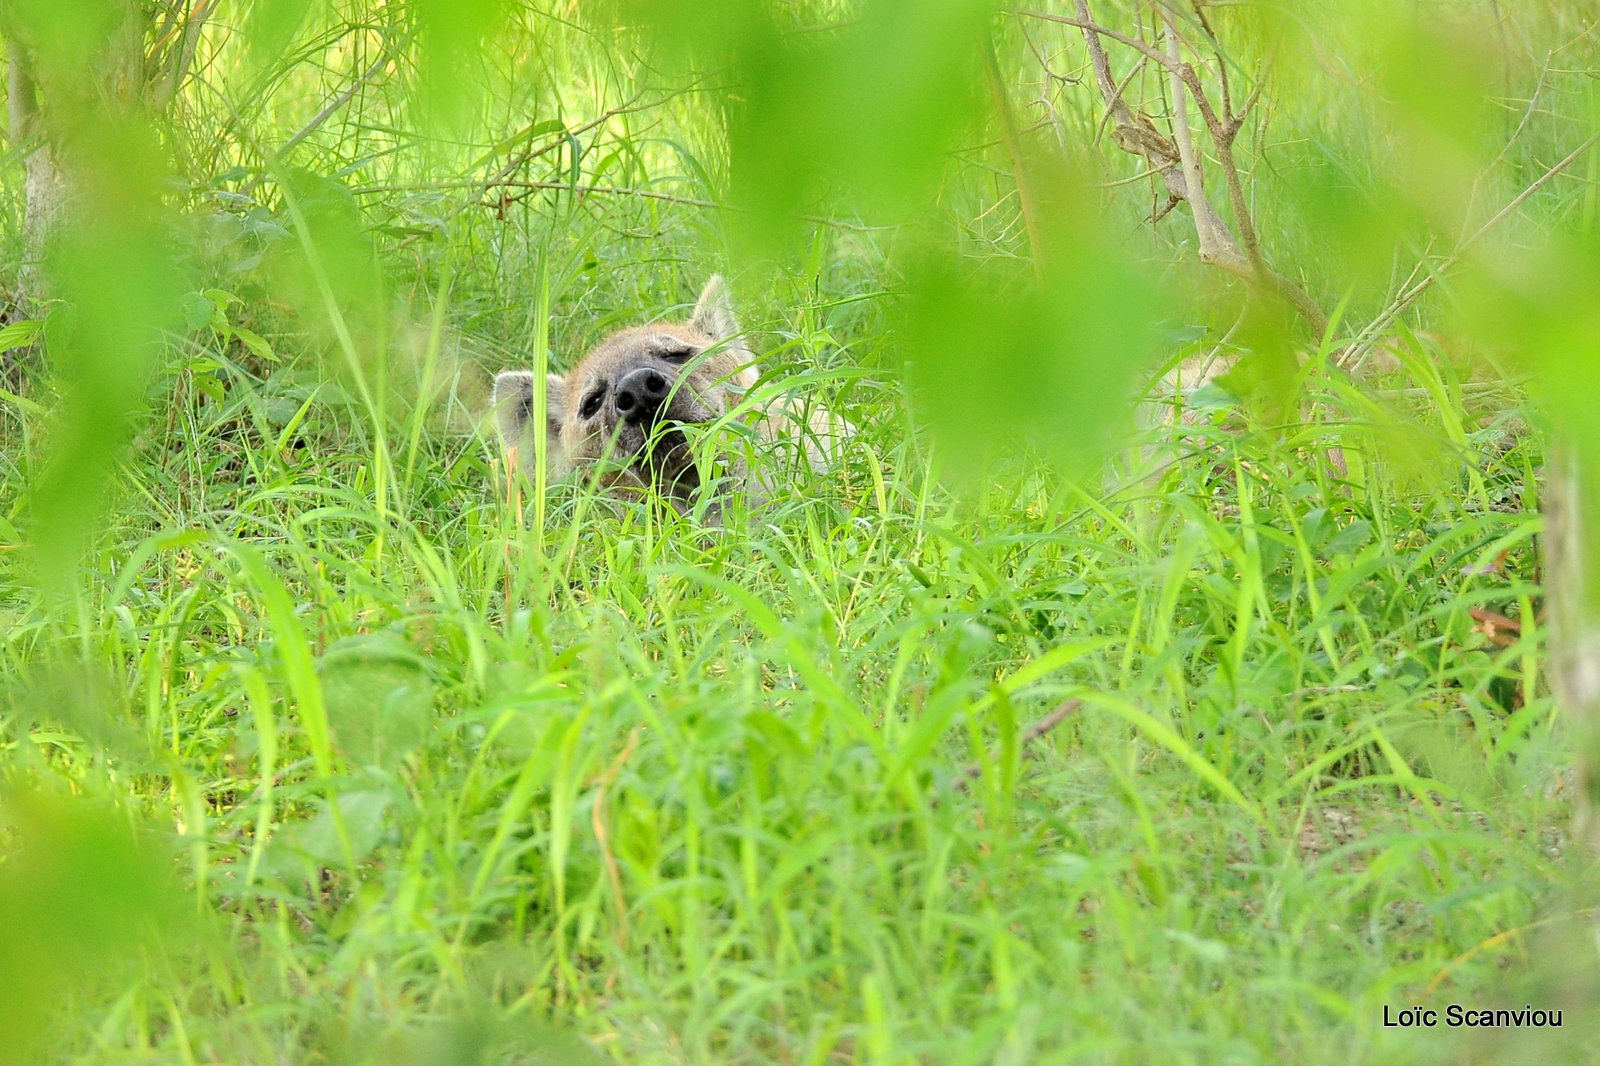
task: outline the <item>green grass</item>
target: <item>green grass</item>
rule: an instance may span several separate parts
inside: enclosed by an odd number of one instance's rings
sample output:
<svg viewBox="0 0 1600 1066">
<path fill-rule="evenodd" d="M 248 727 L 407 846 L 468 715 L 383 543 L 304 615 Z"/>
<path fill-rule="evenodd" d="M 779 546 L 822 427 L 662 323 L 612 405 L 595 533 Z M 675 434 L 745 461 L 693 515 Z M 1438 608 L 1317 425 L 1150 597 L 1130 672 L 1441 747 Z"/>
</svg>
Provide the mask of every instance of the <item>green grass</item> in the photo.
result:
<svg viewBox="0 0 1600 1066">
<path fill-rule="evenodd" d="M 394 1040 L 419 1062 L 460 1017 L 513 1041 L 550 1019 L 621 1061 L 1041 1061 L 1169 1056 L 1197 1061 L 1412 1056 L 1422 1047 L 1376 1028 L 1382 1005 L 1412 1003 L 1435 981 L 1456 1001 L 1499 1000 L 1530 961 L 1532 921 L 1563 916 L 1565 800 L 1550 798 L 1564 754 L 1534 632 L 1504 650 L 1473 636 L 1472 605 L 1529 617 L 1536 519 L 1520 506 L 1539 456 L 1532 437 L 1499 454 L 1441 428 L 1429 485 L 1393 482 L 1358 421 L 1236 435 L 1201 428 L 1164 474 L 1108 492 L 1027 461 L 953 498 L 888 405 L 863 430 L 844 469 L 715 534 L 648 508 L 615 509 L 568 492 L 538 532 L 497 498 L 489 442 L 431 433 L 397 464 L 390 516 L 378 514 L 367 455 L 317 445 L 242 448 L 239 434 L 281 435 L 247 377 L 228 375 L 221 404 L 177 385 L 171 437 L 130 461 L 123 509 L 70 608 L 52 619 L 11 600 L 9 774 L 55 795 L 68 788 L 165 826 L 194 914 L 119 996 L 90 1000 L 60 1021 L 60 1047 L 93 1061 L 127 1048 L 198 1061 L 361 1060 Z M 1018 728 L 1068 697 L 1081 709 L 1022 751 Z M 1318 450 L 1338 440 L 1364 480 L 1329 478 Z M 827 323 L 826 305 L 793 313 Z"/>
<path fill-rule="evenodd" d="M 821 394 L 861 428 L 841 466 L 714 530 L 654 505 L 617 505 L 569 484 L 515 513 L 483 408 L 489 377 L 545 343 L 559 368 L 610 328 L 683 310 L 706 275 L 735 261 L 731 213 L 640 197 L 534 199 L 498 216 L 440 176 L 501 149 L 551 85 L 598 113 L 648 78 L 601 45 L 558 38 L 544 80 L 491 100 L 498 138 L 408 156 L 409 116 L 387 89 L 310 137 L 296 166 L 389 168 L 357 216 L 309 185 L 249 210 L 188 208 L 223 234 L 193 270 L 225 290 L 168 337 L 130 446 L 117 457 L 110 513 L 65 592 L 35 573 L 29 507 L 58 425 L 51 377 L 0 407 L 0 773 L 8 791 L 0 836 L 0 1018 L 18 1033 L 0 1062 L 368 1062 L 879 1063 L 1576 1061 L 1593 1053 L 1590 870 L 1568 850 L 1570 746 L 1545 676 L 1536 508 L 1545 441 L 1521 384 L 1441 358 L 1427 335 L 1402 343 L 1404 368 L 1374 383 L 1309 372 L 1301 402 L 1272 416 L 1223 400 L 1191 424 L 1141 429 L 1072 466 L 1023 448 L 964 480 L 904 381 L 899 233 L 825 224 L 781 262 L 743 260 L 734 289 L 772 377 Z M 714 122 L 676 98 L 608 125 L 598 142 L 618 160 L 596 181 L 703 195 L 719 181 Z M 1565 1029 L 1506 1034 L 1384 1029 L 1385 1005 L 1565 1007 Z M 299 129 L 320 68 L 286 57 L 278 96 L 228 86 L 240 141 Z M 1015 204 L 968 174 L 944 209 L 967 222 L 963 250 L 1016 255 Z M 1523 629 L 1491 641 L 1474 608 L 1522 620 Z M 1074 711 L 1037 740 L 1018 737 L 1066 700 Z M 385 282 L 363 292 L 357 258 L 375 251 Z M 251 154 L 222 137 L 204 166 Z M 199 92 L 184 121 L 210 127 Z"/>
</svg>

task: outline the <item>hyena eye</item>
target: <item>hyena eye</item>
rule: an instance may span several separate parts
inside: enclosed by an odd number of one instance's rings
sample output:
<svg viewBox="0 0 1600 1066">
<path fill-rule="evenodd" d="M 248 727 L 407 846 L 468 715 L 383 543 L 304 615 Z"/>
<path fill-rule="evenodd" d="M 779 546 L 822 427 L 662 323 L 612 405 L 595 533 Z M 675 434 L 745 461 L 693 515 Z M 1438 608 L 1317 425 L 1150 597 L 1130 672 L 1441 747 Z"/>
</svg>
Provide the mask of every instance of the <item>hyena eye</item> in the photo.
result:
<svg viewBox="0 0 1600 1066">
<path fill-rule="evenodd" d="M 596 389 L 587 395 L 580 408 L 580 416 L 585 419 L 591 418 L 597 413 L 602 402 L 605 389 L 601 387 Z"/>
<path fill-rule="evenodd" d="M 667 362 L 675 364 L 682 364 L 695 354 L 695 348 L 678 342 L 657 348 L 656 354 Z"/>
</svg>

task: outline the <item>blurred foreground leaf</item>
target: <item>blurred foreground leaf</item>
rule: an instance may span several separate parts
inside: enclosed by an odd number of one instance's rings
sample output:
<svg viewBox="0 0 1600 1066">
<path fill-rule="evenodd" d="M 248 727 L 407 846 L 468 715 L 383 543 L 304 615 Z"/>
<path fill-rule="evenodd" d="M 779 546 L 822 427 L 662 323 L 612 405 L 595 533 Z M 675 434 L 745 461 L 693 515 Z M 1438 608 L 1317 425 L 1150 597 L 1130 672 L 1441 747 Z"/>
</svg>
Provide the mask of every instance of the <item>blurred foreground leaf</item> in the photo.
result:
<svg viewBox="0 0 1600 1066">
<path fill-rule="evenodd" d="M 175 901 L 159 858 L 137 840 L 124 817 L 79 799 L 14 792 L 0 801 L 0 962 L 0 1026 L 7 1036 L 0 1044 L 0 1063 L 35 1063 L 48 1018 L 65 993 L 80 982 L 119 974 L 134 957 L 130 949 L 174 932 Z"/>
<path fill-rule="evenodd" d="M 24 0 L 6 10 L 5 29 L 29 61 L 40 113 L 46 118 L 45 142 L 33 150 L 53 155 L 59 168 L 54 184 L 30 180 L 26 208 L 30 226 L 44 241 L 53 293 L 72 308 L 70 331 L 46 331 L 62 399 L 51 430 L 50 457 L 32 490 L 32 534 L 41 582 L 64 588 L 107 501 L 116 465 L 130 437 L 133 418 L 144 406 L 146 384 L 159 352 L 161 330 L 175 321 L 180 286 L 161 194 L 166 180 L 165 152 L 146 111 L 142 46 L 147 14 L 136 5 L 118 0 L 75 0 L 61 5 Z"/>
<path fill-rule="evenodd" d="M 1103 221 L 1094 192 L 1054 170 L 1041 201 L 1039 271 L 1031 272 L 1026 263 L 1001 258 L 955 262 L 931 249 L 909 270 L 905 327 L 909 375 L 919 406 L 945 446 L 945 458 L 960 473 L 975 474 L 984 462 L 1020 446 L 1034 446 L 1060 462 L 1080 459 L 1105 443 L 1111 430 L 1130 419 L 1136 386 L 1156 355 L 1160 311 L 1167 303 L 1151 274 L 1132 259 Z"/>
<path fill-rule="evenodd" d="M 839 214 L 842 205 L 856 206 L 891 219 L 903 219 L 931 197 L 961 132 L 975 128 L 983 115 L 984 95 L 981 61 L 988 43 L 995 6 L 990 0 L 871 0 L 843 11 L 829 5 L 779 5 L 758 1 L 732 4 L 688 3 L 683 0 L 618 0 L 614 17 L 645 27 L 670 56 L 687 57 L 706 70 L 729 71 L 735 81 L 727 96 L 732 200 L 747 211 L 738 219 L 757 247 L 771 252 L 798 233 L 800 213 L 820 209 Z"/>
<path fill-rule="evenodd" d="M 427 661 L 396 636 L 382 634 L 344 639 L 323 656 L 318 666 L 329 720 L 341 748 L 355 764 L 391 769 L 424 740 L 432 723 L 433 687 Z"/>
</svg>

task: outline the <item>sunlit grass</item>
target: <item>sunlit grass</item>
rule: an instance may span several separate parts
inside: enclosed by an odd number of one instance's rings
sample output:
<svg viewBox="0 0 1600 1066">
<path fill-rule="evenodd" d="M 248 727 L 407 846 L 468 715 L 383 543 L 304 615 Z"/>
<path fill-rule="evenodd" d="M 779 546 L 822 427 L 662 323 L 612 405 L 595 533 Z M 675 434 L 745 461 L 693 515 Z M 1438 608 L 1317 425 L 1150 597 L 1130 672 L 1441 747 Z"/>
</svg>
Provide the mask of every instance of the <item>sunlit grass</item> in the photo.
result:
<svg viewBox="0 0 1600 1066">
<path fill-rule="evenodd" d="M 1561 755 L 1549 698 L 1522 690 L 1536 635 L 1501 650 L 1474 636 L 1473 605 L 1529 617 L 1534 520 L 1518 505 L 1538 458 L 1534 439 L 1464 442 L 1427 485 L 1389 480 L 1360 424 L 1269 433 L 1163 429 L 1177 461 L 1158 476 L 1077 485 L 1027 461 L 961 498 L 926 484 L 925 463 L 891 414 L 868 424 L 844 470 L 710 538 L 659 512 L 558 495 L 542 542 L 498 497 L 490 447 L 449 432 L 425 441 L 394 494 L 404 510 L 380 518 L 364 450 L 230 444 L 252 424 L 249 380 L 227 372 L 222 405 L 185 391 L 168 439 L 131 461 L 125 516 L 103 542 L 72 617 L 16 626 L 7 643 L 13 775 L 64 782 L 182 829 L 178 860 L 202 919 L 178 952 L 150 960 L 107 1029 L 86 1006 L 59 1036 L 89 1058 L 127 1041 L 215 1060 L 374 1056 L 373 1039 L 419 1048 L 444 1018 L 513 1043 L 550 1018 L 622 1061 L 763 1061 L 819 1055 L 973 1061 L 1152 1055 L 1324 1058 L 1329 1032 L 1362 1031 L 1384 1004 L 1438 979 L 1459 999 L 1493 993 L 1530 946 L 1516 936 L 1452 961 L 1560 906 L 1562 800 L 1549 798 Z M 1081 708 L 1025 751 L 1005 739 L 1068 697 Z M 1330 477 L 1325 450 L 1337 443 L 1364 480 Z M 59 685 L 100 681 L 93 706 L 63 702 Z"/>
<path fill-rule="evenodd" d="M 1449 316 L 1425 301 L 1388 336 L 1398 369 L 1355 379 L 1327 362 L 1379 309 L 1348 277 L 1364 250 L 1319 245 L 1338 213 L 1300 185 L 1313 131 L 1330 169 L 1371 166 L 1360 110 L 1302 87 L 1272 117 L 1294 166 L 1256 148 L 1264 237 L 1342 315 L 1329 338 L 1305 338 L 1294 399 L 1207 388 L 1178 422 L 1134 418 L 1116 393 L 1160 321 L 1158 360 L 1218 344 L 1244 303 L 1193 267 L 1192 249 L 1107 167 L 1092 226 L 1044 238 L 1071 254 L 1075 304 L 1007 299 L 1035 276 L 1012 173 L 995 145 L 947 158 L 937 212 L 892 229 L 847 208 L 818 224 L 798 185 L 778 213 L 810 239 L 755 260 L 727 190 L 721 119 L 691 83 L 620 31 L 524 11 L 479 52 L 478 92 L 431 113 L 383 63 L 409 61 L 407 28 L 317 11 L 282 52 L 220 36 L 160 133 L 194 184 L 164 194 L 194 232 L 147 380 L 112 392 L 134 415 L 103 444 L 108 496 L 84 502 L 82 561 L 62 582 L 40 579 L 37 507 L 72 381 L 55 362 L 34 366 L 0 418 L 0 994 L 9 1027 L 0 1062 L 1373 1062 L 1578 1055 L 1592 1040 L 1593 963 L 1565 953 L 1588 935 L 1583 862 L 1569 853 L 1569 744 L 1545 677 L 1537 502 L 1546 444 L 1523 383 L 1448 331 Z M 728 269 L 771 381 L 820 395 L 861 429 L 840 465 L 717 527 L 566 485 L 514 512 L 484 406 L 492 372 L 548 357 L 559 370 L 610 328 L 680 314 L 707 274 Z M 1566 1030 L 1499 1040 L 1383 1029 L 1383 1007 L 1414 1003 L 1568 1007 Z M 1042 74 L 1009 23 L 997 59 L 1038 91 L 1029 136 L 1095 138 L 1099 105 Z M 993 431 L 994 409 L 916 375 L 982 366 L 997 327 L 1010 346 L 995 394 L 1028 414 L 1026 433 Z M 1488 203 L 1565 135 L 1580 107 L 1541 110 L 1480 192 Z M 916 317 L 929 255 L 950 256 L 949 305 Z M 1050 375 L 1028 363 L 1034 306 L 1058 315 Z M 1561 185 L 1529 207 L 1541 221 L 1583 211 L 1581 191 Z M 518 175 L 561 188 L 486 187 L 485 177 L 531 150 Z M 48 356 L 73 324 L 57 303 L 41 308 Z M 1063 57 L 1070 39 L 1029 24 L 1029 44 Z M 1098 313 L 1117 316 L 1103 334 L 1071 332 Z"/>
</svg>

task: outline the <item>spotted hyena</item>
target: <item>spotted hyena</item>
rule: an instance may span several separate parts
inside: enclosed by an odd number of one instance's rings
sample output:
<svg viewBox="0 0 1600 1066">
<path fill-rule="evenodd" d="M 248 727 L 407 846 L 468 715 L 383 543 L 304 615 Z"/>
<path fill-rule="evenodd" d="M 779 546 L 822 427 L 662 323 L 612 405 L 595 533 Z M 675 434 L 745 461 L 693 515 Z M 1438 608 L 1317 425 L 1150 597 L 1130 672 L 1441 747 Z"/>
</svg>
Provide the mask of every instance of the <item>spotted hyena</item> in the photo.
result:
<svg viewBox="0 0 1600 1066">
<path fill-rule="evenodd" d="M 548 374 L 546 380 L 546 458 L 551 481 L 574 472 L 590 472 L 602 486 L 619 494 L 658 493 L 682 510 L 689 510 L 714 479 L 687 433 L 725 419 L 738 419 L 767 441 L 791 441 L 811 469 L 822 469 L 836 457 L 851 427 L 819 405 L 804 407 L 786 397 L 757 406 L 746 399 L 761 373 L 743 337 L 722 278 L 714 275 L 706 285 L 688 321 L 630 327 L 607 336 L 564 375 Z M 526 371 L 505 371 L 496 378 L 493 397 L 499 432 L 514 464 L 528 461 L 535 410 L 535 375 Z M 726 484 L 747 486 L 761 498 L 775 489 L 769 471 L 748 478 L 742 462 L 728 461 Z"/>
</svg>

